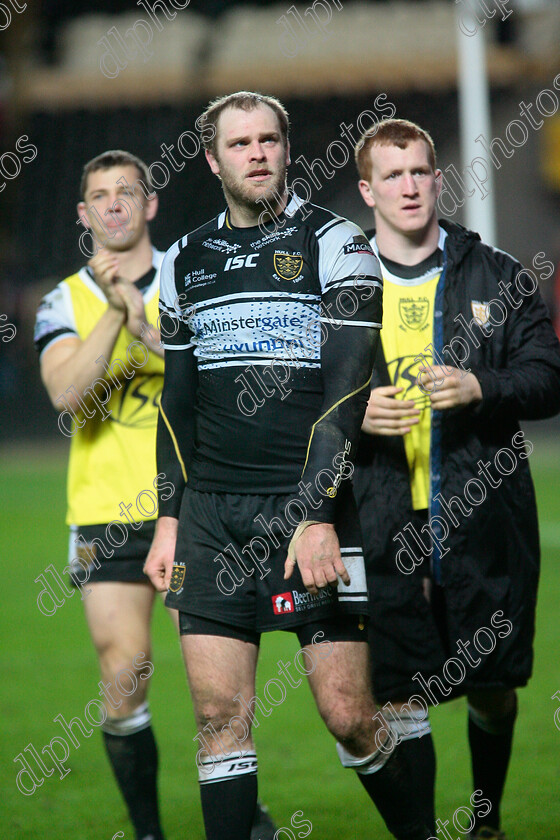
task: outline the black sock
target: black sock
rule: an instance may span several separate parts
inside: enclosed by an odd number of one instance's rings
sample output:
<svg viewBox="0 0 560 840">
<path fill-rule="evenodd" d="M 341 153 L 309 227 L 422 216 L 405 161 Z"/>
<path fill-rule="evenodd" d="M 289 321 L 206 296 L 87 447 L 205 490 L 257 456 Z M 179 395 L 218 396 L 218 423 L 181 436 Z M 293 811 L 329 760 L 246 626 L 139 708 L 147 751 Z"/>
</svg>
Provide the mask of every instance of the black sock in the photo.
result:
<svg viewBox="0 0 560 840">
<path fill-rule="evenodd" d="M 429 827 L 431 835 L 436 836 L 435 815 L 435 793 L 436 759 L 431 731 L 421 736 L 423 737 L 404 740 L 399 745 L 400 755 L 407 768 L 408 778 L 413 780 L 416 797 L 425 823 Z"/>
<path fill-rule="evenodd" d="M 257 790 L 258 786 L 256 774 L 242 774 L 223 781 L 208 782 L 201 784 L 200 791 L 206 836 L 207 840 L 250 840 L 251 831 L 253 824 L 257 800 Z"/>
<path fill-rule="evenodd" d="M 474 790 L 481 790 L 484 798 L 491 802 L 491 811 L 483 817 L 476 819 L 476 828 L 484 824 L 495 829 L 500 829 L 500 805 L 511 753 L 515 721 L 517 713 L 517 699 L 513 710 L 500 720 L 486 723 L 473 710 L 469 708 L 468 735 L 471 757 Z"/>
<path fill-rule="evenodd" d="M 381 769 L 369 774 L 357 773 L 358 777 L 383 818 L 389 831 L 399 840 L 425 840 L 431 836 L 431 830 L 422 817 L 420 805 L 416 797 L 416 778 L 408 767 L 401 750 L 403 741 L 394 750 L 391 756 Z"/>
<path fill-rule="evenodd" d="M 156 744 L 151 726 L 145 728 L 132 734 L 116 735 L 103 731 L 105 746 L 118 784 L 126 803 L 138 840 L 153 835 L 154 840 L 163 840 L 163 834 L 160 826 L 156 787 L 158 760 Z"/>
</svg>

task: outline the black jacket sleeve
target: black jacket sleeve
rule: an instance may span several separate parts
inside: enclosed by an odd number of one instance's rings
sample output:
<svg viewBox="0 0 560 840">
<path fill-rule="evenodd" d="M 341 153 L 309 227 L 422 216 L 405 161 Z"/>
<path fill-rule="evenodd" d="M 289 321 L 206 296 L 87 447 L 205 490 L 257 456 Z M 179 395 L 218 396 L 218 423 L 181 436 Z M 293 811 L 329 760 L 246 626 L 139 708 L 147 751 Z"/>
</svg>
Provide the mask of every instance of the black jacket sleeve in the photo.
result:
<svg viewBox="0 0 560 840">
<path fill-rule="evenodd" d="M 546 306 L 537 287 L 535 274 L 524 270 L 522 265 L 514 261 L 507 255 L 498 252 L 497 257 L 503 268 L 502 276 L 508 296 L 503 291 L 499 298 L 507 305 L 507 318 L 503 326 L 494 329 L 504 329 L 503 347 L 499 365 L 474 364 L 470 366 L 480 383 L 483 397 L 476 410 L 476 415 L 490 419 L 498 418 L 520 420 L 530 420 L 543 419 L 554 415 L 560 411 L 560 345 L 551 323 Z"/>
</svg>

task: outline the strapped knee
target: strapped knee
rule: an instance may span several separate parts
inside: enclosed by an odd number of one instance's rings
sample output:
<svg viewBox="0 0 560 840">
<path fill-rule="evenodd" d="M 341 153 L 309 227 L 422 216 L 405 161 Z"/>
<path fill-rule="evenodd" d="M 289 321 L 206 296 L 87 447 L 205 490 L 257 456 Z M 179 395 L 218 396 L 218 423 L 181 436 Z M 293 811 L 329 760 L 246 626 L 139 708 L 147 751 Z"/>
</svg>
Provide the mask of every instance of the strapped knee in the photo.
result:
<svg viewBox="0 0 560 840">
<path fill-rule="evenodd" d="M 107 718 L 101 727 L 102 731 L 112 735 L 123 736 L 131 735 L 141 731 L 147 728 L 151 725 L 151 714 L 149 708 L 148 703 L 144 702 L 129 715 L 121 718 Z"/>
<path fill-rule="evenodd" d="M 421 737 L 431 732 L 431 725 L 425 710 L 416 710 L 411 709 L 407 711 L 400 710 L 396 716 L 392 711 L 390 719 L 388 719 L 389 727 L 397 742 L 410 740 Z M 390 718 L 387 714 L 385 718 Z"/>
<path fill-rule="evenodd" d="M 353 769 L 358 773 L 364 775 L 372 774 L 378 771 L 383 767 L 390 757 L 394 746 L 391 738 L 388 738 L 386 742 L 381 747 L 371 754 L 365 757 L 359 758 L 348 752 L 341 744 L 337 742 L 336 747 L 339 758 L 344 767 Z M 391 743 L 390 748 L 385 745 Z"/>
</svg>

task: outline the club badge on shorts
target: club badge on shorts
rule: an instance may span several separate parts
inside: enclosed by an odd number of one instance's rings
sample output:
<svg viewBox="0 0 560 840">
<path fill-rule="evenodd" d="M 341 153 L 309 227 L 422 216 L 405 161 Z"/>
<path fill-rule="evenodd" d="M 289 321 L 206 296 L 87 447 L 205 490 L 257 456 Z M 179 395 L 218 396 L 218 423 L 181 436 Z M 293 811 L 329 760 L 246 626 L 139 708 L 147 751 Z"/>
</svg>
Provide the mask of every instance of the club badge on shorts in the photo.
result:
<svg viewBox="0 0 560 840">
<path fill-rule="evenodd" d="M 186 569 L 184 564 L 174 564 L 172 570 L 169 589 L 172 592 L 177 593 L 182 587 L 185 577 L 185 573 Z"/>
</svg>

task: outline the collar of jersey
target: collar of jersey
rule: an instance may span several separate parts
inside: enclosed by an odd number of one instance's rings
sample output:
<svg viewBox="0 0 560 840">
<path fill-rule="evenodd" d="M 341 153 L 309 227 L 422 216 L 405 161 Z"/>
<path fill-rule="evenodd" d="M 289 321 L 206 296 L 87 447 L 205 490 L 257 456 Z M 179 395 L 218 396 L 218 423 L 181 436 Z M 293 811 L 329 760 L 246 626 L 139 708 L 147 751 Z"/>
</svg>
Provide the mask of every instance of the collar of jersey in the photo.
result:
<svg viewBox="0 0 560 840">
<path fill-rule="evenodd" d="M 292 193 L 291 197 L 282 212 L 274 219 L 279 220 L 285 217 L 292 218 L 295 214 L 305 202 L 303 199 L 294 193 Z M 246 230 L 253 230 L 257 227 L 261 228 L 259 224 L 253 226 L 240 228 L 233 225 L 230 218 L 230 209 L 228 206 L 223 214 L 223 220 L 220 227 L 225 227 L 231 230 L 241 231 Z"/>
<path fill-rule="evenodd" d="M 443 253 L 445 240 L 448 233 L 440 226 L 438 244 L 435 250 L 427 258 L 412 266 L 402 264 L 381 255 L 375 236 L 370 240 L 372 247 L 382 266 L 384 280 L 403 286 L 417 286 L 429 281 L 441 273 L 443 262 Z"/>
</svg>

